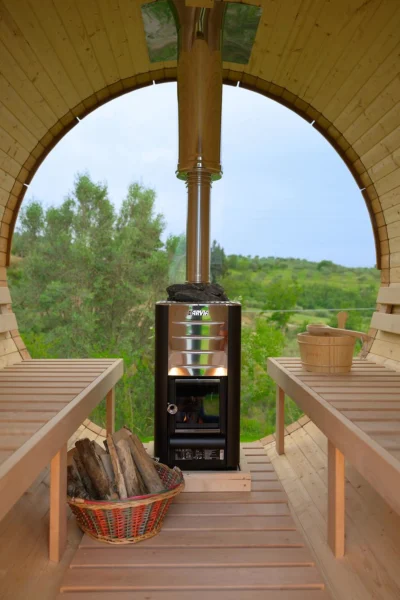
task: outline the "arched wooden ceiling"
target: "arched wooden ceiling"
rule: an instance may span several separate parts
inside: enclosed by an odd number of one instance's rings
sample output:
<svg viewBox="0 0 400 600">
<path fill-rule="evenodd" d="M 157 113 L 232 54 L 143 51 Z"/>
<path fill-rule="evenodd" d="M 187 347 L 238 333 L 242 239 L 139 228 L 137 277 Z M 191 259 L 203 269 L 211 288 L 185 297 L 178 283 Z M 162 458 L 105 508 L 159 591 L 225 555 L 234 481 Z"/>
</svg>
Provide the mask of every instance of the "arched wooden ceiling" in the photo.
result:
<svg viewBox="0 0 400 600">
<path fill-rule="evenodd" d="M 309 120 L 337 149 L 355 176 L 369 209 L 377 245 L 378 264 L 382 267 L 382 283 L 400 282 L 400 2 L 392 0 L 248 0 L 262 7 L 262 14 L 249 64 L 224 63 L 224 81 L 258 91 L 282 102 Z M 90 111 L 112 98 L 137 87 L 176 79 L 176 62 L 150 63 L 145 39 L 140 2 L 136 0 L 0 0 L 0 205 L 1 217 L 0 240 L 0 265 L 7 265 L 12 231 L 23 196 L 39 164 L 62 136 Z"/>
</svg>

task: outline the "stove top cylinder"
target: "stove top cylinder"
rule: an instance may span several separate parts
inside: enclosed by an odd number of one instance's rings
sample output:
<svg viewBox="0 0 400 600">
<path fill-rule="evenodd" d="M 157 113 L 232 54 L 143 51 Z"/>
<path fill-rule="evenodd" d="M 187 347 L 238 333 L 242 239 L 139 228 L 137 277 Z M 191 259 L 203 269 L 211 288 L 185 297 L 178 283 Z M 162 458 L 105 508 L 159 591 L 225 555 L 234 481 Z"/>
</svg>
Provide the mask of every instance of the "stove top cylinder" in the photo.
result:
<svg viewBox="0 0 400 600">
<path fill-rule="evenodd" d="M 206 304 L 167 302 L 156 303 L 155 409 L 155 455 L 162 463 L 186 470 L 226 470 L 238 468 L 240 449 L 240 353 L 241 331 L 241 304 L 231 302 L 218 302 Z"/>
</svg>

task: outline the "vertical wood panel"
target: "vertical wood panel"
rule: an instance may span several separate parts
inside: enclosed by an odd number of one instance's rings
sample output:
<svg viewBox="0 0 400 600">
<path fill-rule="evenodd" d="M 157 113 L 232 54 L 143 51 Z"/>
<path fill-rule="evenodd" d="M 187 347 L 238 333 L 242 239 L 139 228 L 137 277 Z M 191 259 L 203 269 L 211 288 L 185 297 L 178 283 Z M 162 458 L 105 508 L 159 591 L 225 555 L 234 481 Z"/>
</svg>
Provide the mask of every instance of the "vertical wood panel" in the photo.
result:
<svg viewBox="0 0 400 600">
<path fill-rule="evenodd" d="M 118 81 L 120 77 L 118 72 L 118 68 L 114 57 L 99 7 L 96 0 L 85 0 L 85 2 L 77 2 L 76 6 L 85 28 L 93 49 L 99 66 L 105 79 L 106 85 L 110 85 Z"/>
<path fill-rule="evenodd" d="M 41 64 L 41 69 L 46 71 L 64 99 L 69 107 L 79 103 L 80 99 L 74 85 L 57 56 L 47 36 L 44 28 L 33 10 L 27 0 L 19 0 L 16 2 L 13 0 L 2 0 L 8 11 L 12 16 L 21 31 L 38 58 Z"/>
<path fill-rule="evenodd" d="M 285 394 L 283 389 L 277 386 L 276 391 L 276 446 L 278 454 L 280 455 L 284 454 L 284 410 Z"/>
<path fill-rule="evenodd" d="M 106 430 L 107 434 L 112 434 L 115 430 L 115 388 L 112 388 L 108 393 L 106 399 Z"/>
<path fill-rule="evenodd" d="M 98 91 L 107 85 L 101 67 L 98 63 L 94 50 L 81 17 L 74 0 L 54 0 L 54 3 L 70 40 L 76 52 L 94 91 Z M 83 101 L 84 97 L 79 100 Z"/>
<path fill-rule="evenodd" d="M 0 4 L 0 37 L 3 43 L 8 49 L 29 81 L 43 98 L 43 112 L 52 111 L 57 117 L 61 117 L 67 111 L 68 107 L 63 97 L 57 89 L 47 72 L 42 66 L 36 55 L 21 31 L 1 1 Z M 32 94 L 33 100 L 35 102 L 35 94 Z M 47 102 L 49 110 L 45 105 Z"/>
<path fill-rule="evenodd" d="M 89 79 L 88 74 L 80 61 L 73 43 L 70 40 L 68 34 L 52 0 L 41 0 L 34 3 L 34 11 L 42 26 L 45 30 L 55 54 L 73 83 L 80 98 L 84 98 L 92 94 L 94 91 Z"/>
<path fill-rule="evenodd" d="M 343 557 L 345 548 L 345 463 L 343 454 L 328 440 L 328 543 L 337 559 Z"/>
<path fill-rule="evenodd" d="M 59 562 L 65 549 L 67 538 L 67 506 L 66 502 L 67 492 L 67 445 L 64 445 L 52 460 L 50 470 L 51 474 L 50 489 L 50 526 L 49 551 L 50 561 Z"/>
</svg>

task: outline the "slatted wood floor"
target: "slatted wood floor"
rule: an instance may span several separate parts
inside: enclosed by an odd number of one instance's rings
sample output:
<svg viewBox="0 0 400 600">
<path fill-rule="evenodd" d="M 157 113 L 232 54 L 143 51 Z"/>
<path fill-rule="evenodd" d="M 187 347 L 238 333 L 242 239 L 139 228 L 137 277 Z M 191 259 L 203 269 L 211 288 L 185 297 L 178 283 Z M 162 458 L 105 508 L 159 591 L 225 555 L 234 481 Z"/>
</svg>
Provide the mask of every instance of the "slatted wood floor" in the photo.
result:
<svg viewBox="0 0 400 600">
<path fill-rule="evenodd" d="M 60 600 L 124 599 L 157 600 L 184 599 L 253 600 L 328 600 L 322 578 L 302 537 L 297 530 L 288 506 L 288 499 L 260 442 L 242 446 L 252 474 L 253 488 L 252 493 L 183 493 L 174 502 L 159 535 L 137 545 L 113 547 L 96 542 L 88 536 L 84 537 L 61 586 Z"/>
<path fill-rule="evenodd" d="M 274 441 L 266 444 L 266 450 L 289 499 L 291 509 L 299 529 L 304 535 L 320 570 L 323 574 L 327 588 L 335 600 L 400 600 L 400 515 L 396 514 L 374 488 L 346 461 L 346 555 L 337 561 L 327 545 L 327 438 L 311 420 L 285 437 L 285 455 L 278 456 Z"/>
<path fill-rule="evenodd" d="M 327 481 L 326 438 L 312 422 L 303 425 L 307 419 L 303 418 L 299 422 L 289 426 L 290 435 L 286 436 L 286 455 L 277 457 L 274 441 L 265 446 L 279 479 L 254 482 L 253 486 L 259 491 L 268 486 L 268 491 L 282 492 L 281 482 L 289 500 L 291 512 L 298 529 L 303 535 L 333 599 L 338 600 L 398 600 L 400 596 L 400 517 L 394 513 L 380 496 L 349 464 L 346 468 L 346 556 L 340 560 L 335 560 L 326 543 L 326 521 Z M 58 564 L 48 563 L 48 481 L 47 472 L 45 470 L 0 524 L 0 600 L 54 600 L 81 538 L 74 518 L 70 519 L 67 551 L 62 562 Z M 204 591 L 198 591 L 154 590 L 149 596 L 149 591 L 104 592 L 96 594 L 96 600 L 202 600 L 209 597 Z M 251 590 L 242 591 L 220 590 L 217 600 L 261 600 L 283 600 L 286 596 L 279 591 Z M 102 429 L 92 424 L 90 430 L 82 426 L 75 436 L 96 438 L 101 443 Z M 59 596 L 63 600 L 92 600 L 94 593 L 77 591 Z M 259 557 L 263 555 L 264 548 L 254 548 Z M 314 598 L 322 597 L 318 591 L 312 591 Z M 301 599 L 305 591 L 299 590 L 296 597 Z M 295 591 L 289 593 L 296 599 Z M 234 503 L 237 508 L 242 503 Z"/>
</svg>

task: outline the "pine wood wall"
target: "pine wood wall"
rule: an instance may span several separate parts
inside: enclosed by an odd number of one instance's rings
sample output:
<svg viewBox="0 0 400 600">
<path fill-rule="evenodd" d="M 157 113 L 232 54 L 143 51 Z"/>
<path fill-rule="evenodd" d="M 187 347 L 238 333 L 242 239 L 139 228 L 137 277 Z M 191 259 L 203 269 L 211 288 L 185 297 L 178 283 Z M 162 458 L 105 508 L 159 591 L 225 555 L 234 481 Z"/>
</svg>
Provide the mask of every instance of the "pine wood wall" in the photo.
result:
<svg viewBox="0 0 400 600">
<path fill-rule="evenodd" d="M 248 0 L 252 4 L 261 4 L 263 11 L 249 65 L 224 63 L 224 79 L 226 83 L 237 84 L 275 99 L 297 112 L 324 135 L 340 154 L 355 177 L 370 214 L 383 287 L 400 287 L 400 2 L 392 0 L 316 0 L 312 2 L 300 0 Z M 139 2 L 135 0 L 0 0 L 0 267 L 2 274 L 0 284 L 6 291 L 5 268 L 9 259 L 12 232 L 23 197 L 37 168 L 57 142 L 89 112 L 110 99 L 134 89 L 176 79 L 176 62 L 150 64 L 148 57 Z M 0 356 L 4 362 L 26 356 L 8 300 L 0 299 L 1 319 L 4 315 L 5 330 L 0 324 Z M 370 352 L 379 360 L 400 360 L 400 331 L 383 331 L 381 321 L 376 318 L 372 323 L 376 338 Z M 394 304 L 378 303 L 378 311 L 391 315 L 394 322 L 400 303 L 396 295 Z"/>
</svg>

